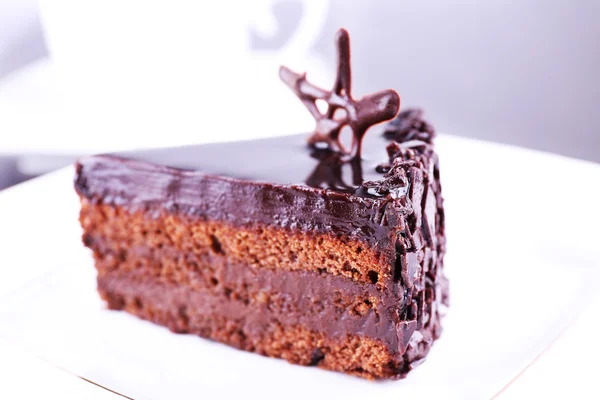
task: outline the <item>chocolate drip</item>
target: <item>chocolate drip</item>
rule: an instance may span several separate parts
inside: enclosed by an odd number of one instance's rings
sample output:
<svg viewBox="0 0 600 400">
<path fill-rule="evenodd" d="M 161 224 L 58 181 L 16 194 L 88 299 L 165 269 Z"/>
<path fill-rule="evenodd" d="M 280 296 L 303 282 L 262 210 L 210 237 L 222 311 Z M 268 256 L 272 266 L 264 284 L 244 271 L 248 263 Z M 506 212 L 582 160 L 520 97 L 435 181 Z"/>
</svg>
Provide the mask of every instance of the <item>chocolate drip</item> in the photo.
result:
<svg viewBox="0 0 600 400">
<path fill-rule="evenodd" d="M 313 187 L 322 187 L 348 193 L 354 193 L 357 187 L 363 183 L 363 169 L 361 159 L 356 157 L 346 160 L 341 153 L 333 151 L 329 149 L 315 149 L 310 156 L 320 161 L 305 181 L 306 184 Z M 343 175 L 343 171 L 349 167 L 350 168 L 352 177 L 352 185 L 347 184 L 344 179 Z"/>
<path fill-rule="evenodd" d="M 332 90 L 328 91 L 314 86 L 306 80 L 306 73 L 299 74 L 283 66 L 280 69 L 280 77 L 294 92 L 311 113 L 316 122 L 315 130 L 308 140 L 309 145 L 314 146 L 318 143 L 326 143 L 331 150 L 355 157 L 360 157 L 363 138 L 369 128 L 374 125 L 392 118 L 398 113 L 400 102 L 399 96 L 395 91 L 390 89 L 367 95 L 359 100 L 352 99 L 351 89 L 350 46 L 348 32 L 341 28 L 336 35 L 336 43 L 338 59 L 337 68 L 337 76 Z M 345 126 L 350 128 L 353 135 L 352 146 L 350 150 L 346 149 L 340 141 L 340 133 Z M 316 100 L 324 100 L 327 104 L 327 110 L 323 114 L 317 107 Z"/>
</svg>

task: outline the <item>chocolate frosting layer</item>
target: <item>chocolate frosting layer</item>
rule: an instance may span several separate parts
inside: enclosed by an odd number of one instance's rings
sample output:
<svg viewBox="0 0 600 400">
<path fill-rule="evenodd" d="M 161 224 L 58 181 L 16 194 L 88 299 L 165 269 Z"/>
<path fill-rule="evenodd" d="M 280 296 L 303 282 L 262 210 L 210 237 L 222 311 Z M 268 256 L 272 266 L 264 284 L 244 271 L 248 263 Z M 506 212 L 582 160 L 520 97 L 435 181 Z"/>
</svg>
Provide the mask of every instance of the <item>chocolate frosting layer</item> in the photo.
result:
<svg viewBox="0 0 600 400">
<path fill-rule="evenodd" d="M 76 191 L 90 200 L 148 210 L 160 208 L 212 220 L 221 220 L 239 226 L 256 222 L 293 229 L 330 233 L 362 240 L 378 248 L 384 258 L 394 262 L 396 231 L 402 225 L 400 217 L 413 211 L 402 199 L 394 199 L 363 189 L 362 182 L 383 179 L 384 175 L 376 171 L 377 164 L 386 159 L 385 147 L 388 142 L 379 134 L 365 138 L 363 159 L 358 161 L 344 162 L 335 153 L 328 150 L 314 150 L 305 145 L 305 135 L 298 135 L 242 142 L 210 144 L 167 149 L 94 156 L 81 160 L 77 165 Z"/>
</svg>

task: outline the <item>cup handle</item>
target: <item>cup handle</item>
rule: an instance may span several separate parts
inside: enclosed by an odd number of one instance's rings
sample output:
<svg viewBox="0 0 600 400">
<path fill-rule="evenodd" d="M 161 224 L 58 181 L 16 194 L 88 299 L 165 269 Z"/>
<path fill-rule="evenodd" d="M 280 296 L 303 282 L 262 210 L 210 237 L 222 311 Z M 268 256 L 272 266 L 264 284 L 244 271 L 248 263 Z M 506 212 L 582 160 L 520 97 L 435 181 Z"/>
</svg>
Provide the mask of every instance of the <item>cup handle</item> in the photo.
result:
<svg viewBox="0 0 600 400">
<path fill-rule="evenodd" d="M 293 55 L 298 56 L 307 57 L 312 47 L 317 40 L 324 27 L 330 5 L 330 0 L 304 0 L 302 3 L 303 9 L 302 18 L 298 27 L 290 39 L 285 44 L 281 51 L 284 56 Z"/>
</svg>

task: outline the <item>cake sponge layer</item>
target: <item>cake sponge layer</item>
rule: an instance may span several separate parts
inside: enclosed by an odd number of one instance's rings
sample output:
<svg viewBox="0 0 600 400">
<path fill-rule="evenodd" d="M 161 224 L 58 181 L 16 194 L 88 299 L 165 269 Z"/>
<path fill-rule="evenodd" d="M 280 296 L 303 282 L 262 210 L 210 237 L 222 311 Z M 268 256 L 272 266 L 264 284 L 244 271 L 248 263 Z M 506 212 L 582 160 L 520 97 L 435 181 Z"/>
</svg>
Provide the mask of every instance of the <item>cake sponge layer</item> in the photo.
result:
<svg viewBox="0 0 600 400">
<path fill-rule="evenodd" d="M 343 276 L 358 282 L 377 284 L 381 287 L 393 279 L 395 262 L 389 262 L 389 254 L 383 255 L 379 251 L 360 241 L 325 233 L 316 233 L 297 231 L 255 223 L 252 227 L 240 228 L 222 222 L 205 220 L 187 215 L 179 215 L 159 210 L 144 211 L 140 210 L 131 211 L 123 207 L 94 203 L 83 197 L 80 219 L 85 232 L 84 243 L 89 244 L 96 239 L 110 240 L 124 250 L 144 246 L 155 248 L 169 247 L 186 254 L 223 256 L 232 262 L 245 264 L 258 268 L 313 271 L 324 274 Z"/>
</svg>

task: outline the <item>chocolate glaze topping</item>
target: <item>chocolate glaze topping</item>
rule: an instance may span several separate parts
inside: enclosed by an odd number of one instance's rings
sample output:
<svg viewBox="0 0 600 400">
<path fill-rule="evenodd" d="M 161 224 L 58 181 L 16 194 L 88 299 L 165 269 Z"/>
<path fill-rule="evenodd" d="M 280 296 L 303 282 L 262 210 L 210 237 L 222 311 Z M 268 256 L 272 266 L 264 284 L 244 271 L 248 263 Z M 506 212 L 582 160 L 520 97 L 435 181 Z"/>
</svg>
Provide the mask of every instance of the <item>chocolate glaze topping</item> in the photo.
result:
<svg viewBox="0 0 600 400">
<path fill-rule="evenodd" d="M 359 100 L 353 99 L 351 93 L 351 78 L 349 33 L 341 28 L 336 35 L 336 43 L 338 59 L 337 75 L 332 91 L 327 91 L 319 88 L 309 83 L 306 79 L 306 73 L 298 74 L 285 67 L 280 67 L 280 78 L 294 91 L 316 120 L 315 132 L 308 139 L 308 144 L 326 143 L 331 150 L 360 158 L 363 137 L 371 126 L 393 118 L 398 112 L 400 104 L 400 98 L 396 91 L 390 89 L 378 92 L 365 96 Z M 345 149 L 340 140 L 340 133 L 345 126 L 349 127 L 353 135 L 352 146 L 350 150 Z M 320 112 L 316 103 L 318 99 L 327 102 L 327 109 L 325 113 Z"/>
<path fill-rule="evenodd" d="M 380 180 L 385 176 L 374 169 L 385 157 L 385 146 L 387 142 L 381 135 L 369 137 L 368 159 L 364 158 L 359 164 L 339 161 L 338 156 L 326 157 L 326 152 L 311 157 L 312 149 L 306 146 L 303 135 L 290 136 L 242 142 L 213 144 L 95 156 L 80 160 L 75 188 L 85 197 L 110 204 L 125 205 L 133 209 L 160 209 L 208 219 L 224 221 L 241 227 L 255 222 L 313 232 L 336 232 L 388 248 L 392 240 L 393 228 L 382 223 L 386 200 L 360 190 L 362 184 L 354 181 L 352 168 L 362 172 L 364 180 Z M 406 207 L 399 212 L 409 212 L 411 208 Z"/>
<path fill-rule="evenodd" d="M 385 221 L 397 215 L 412 213 L 412 207 L 405 197 L 408 189 L 406 176 L 411 165 L 399 163 L 394 170 L 389 162 L 396 154 L 386 154 L 386 147 L 391 143 L 381 134 L 365 137 L 362 159 L 346 159 L 340 153 L 327 149 L 316 149 L 305 146 L 302 135 L 298 135 L 231 143 L 219 143 L 95 156 L 80 160 L 76 187 L 80 194 L 106 202 L 144 208 L 153 204 L 174 208 L 178 211 L 211 219 L 222 219 L 240 225 L 254 221 L 281 226 L 292 226 L 308 231 L 336 231 L 372 243 L 389 244 L 391 232 Z M 432 149 L 427 143 L 412 141 L 393 145 L 408 155 L 419 142 L 427 149 Z M 391 201 L 394 209 L 385 210 Z"/>
</svg>

